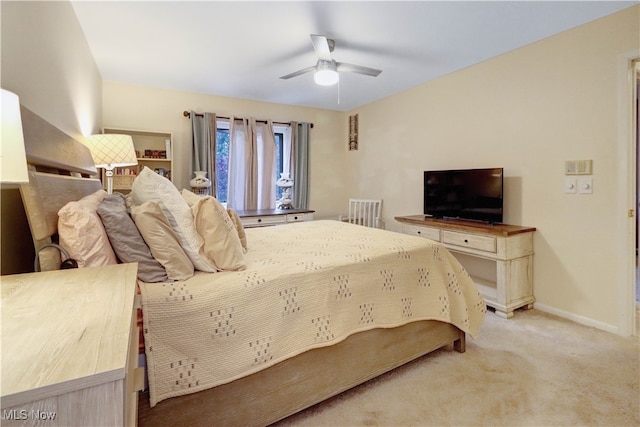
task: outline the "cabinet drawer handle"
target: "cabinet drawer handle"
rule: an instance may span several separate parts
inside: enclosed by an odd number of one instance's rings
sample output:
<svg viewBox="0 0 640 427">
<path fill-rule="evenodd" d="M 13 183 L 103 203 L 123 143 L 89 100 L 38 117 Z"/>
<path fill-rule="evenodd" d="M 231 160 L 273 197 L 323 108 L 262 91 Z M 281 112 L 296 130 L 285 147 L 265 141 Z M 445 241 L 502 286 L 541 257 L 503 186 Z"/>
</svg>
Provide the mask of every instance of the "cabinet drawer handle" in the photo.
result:
<svg viewBox="0 0 640 427">
<path fill-rule="evenodd" d="M 260 223 L 262 221 L 261 217 L 260 219 L 259 217 L 257 222 Z"/>
<path fill-rule="evenodd" d="M 421 231 L 417 231 L 417 234 L 420 235 L 421 235 Z"/>
<path fill-rule="evenodd" d="M 465 239 L 464 241 L 465 243 L 469 243 L 468 239 Z"/>
</svg>

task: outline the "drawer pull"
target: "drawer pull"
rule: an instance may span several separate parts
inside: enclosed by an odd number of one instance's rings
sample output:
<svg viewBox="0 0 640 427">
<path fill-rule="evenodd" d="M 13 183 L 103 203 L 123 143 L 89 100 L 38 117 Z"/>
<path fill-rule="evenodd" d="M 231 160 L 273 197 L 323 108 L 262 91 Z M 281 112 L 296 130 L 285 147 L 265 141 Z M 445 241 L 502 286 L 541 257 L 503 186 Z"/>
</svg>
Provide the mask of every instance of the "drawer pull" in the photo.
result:
<svg viewBox="0 0 640 427">
<path fill-rule="evenodd" d="M 465 239 L 464 242 L 467 243 L 468 243 L 468 239 Z"/>
<path fill-rule="evenodd" d="M 420 235 L 421 235 L 421 231 L 418 231 L 417 234 Z"/>
<path fill-rule="evenodd" d="M 262 220 L 260 217 L 257 222 L 259 223 L 263 221 Z"/>
</svg>

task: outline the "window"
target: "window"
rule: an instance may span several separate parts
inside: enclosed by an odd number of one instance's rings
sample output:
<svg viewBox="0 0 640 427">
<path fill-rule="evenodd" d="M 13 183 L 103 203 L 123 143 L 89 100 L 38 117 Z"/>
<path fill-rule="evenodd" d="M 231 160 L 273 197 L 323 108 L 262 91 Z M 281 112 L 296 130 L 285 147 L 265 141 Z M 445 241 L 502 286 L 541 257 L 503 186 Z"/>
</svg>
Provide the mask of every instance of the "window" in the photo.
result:
<svg viewBox="0 0 640 427">
<path fill-rule="evenodd" d="M 230 134 L 228 122 L 219 122 L 216 134 L 216 155 L 215 159 L 216 165 L 216 196 L 219 201 L 223 203 L 227 203 L 227 197 L 229 170 L 229 156 Z M 276 147 L 276 181 L 284 169 L 284 132 L 278 129 L 274 132 Z M 282 195 L 282 188 L 275 186 L 276 199 L 280 199 Z"/>
<path fill-rule="evenodd" d="M 220 202 L 227 203 L 228 177 L 229 153 L 230 133 L 228 128 L 218 128 L 216 134 L 216 151 L 215 160 L 216 184 L 215 182 L 216 190 L 215 195 Z"/>
<path fill-rule="evenodd" d="M 283 149 L 284 133 L 274 133 L 276 148 L 276 181 L 280 176 L 280 175 L 284 170 L 284 157 L 283 159 L 284 151 Z M 276 200 L 281 199 L 282 195 L 283 187 L 276 187 Z"/>
</svg>

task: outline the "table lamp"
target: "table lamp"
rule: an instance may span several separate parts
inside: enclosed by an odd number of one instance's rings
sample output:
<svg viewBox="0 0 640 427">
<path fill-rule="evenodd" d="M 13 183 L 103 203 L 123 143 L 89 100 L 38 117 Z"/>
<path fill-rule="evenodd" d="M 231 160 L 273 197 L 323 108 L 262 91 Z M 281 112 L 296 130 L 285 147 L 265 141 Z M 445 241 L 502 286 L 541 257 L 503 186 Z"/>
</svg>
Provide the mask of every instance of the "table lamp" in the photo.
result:
<svg viewBox="0 0 640 427">
<path fill-rule="evenodd" d="M 118 134 L 99 134 L 89 136 L 86 140 L 86 144 L 90 150 L 96 167 L 105 169 L 105 173 L 107 180 L 107 190 L 108 194 L 112 194 L 113 190 L 113 172 L 114 168 L 119 167 L 133 166 L 138 164 L 132 137 L 130 135 Z"/>
<path fill-rule="evenodd" d="M 289 173 L 281 173 L 281 177 L 276 181 L 276 186 L 283 188 L 282 198 L 276 202 L 277 206 L 276 205 L 277 209 L 293 209 L 292 201 L 291 188 L 293 185 L 293 179 L 291 178 Z"/>
<path fill-rule="evenodd" d="M 17 95 L 11 92 L 2 89 L 1 94 L 0 115 L 1 119 L 0 168 L 0 182 L 8 184 L 28 183 L 29 179 L 26 158 L 22 125 L 19 99 Z"/>
</svg>

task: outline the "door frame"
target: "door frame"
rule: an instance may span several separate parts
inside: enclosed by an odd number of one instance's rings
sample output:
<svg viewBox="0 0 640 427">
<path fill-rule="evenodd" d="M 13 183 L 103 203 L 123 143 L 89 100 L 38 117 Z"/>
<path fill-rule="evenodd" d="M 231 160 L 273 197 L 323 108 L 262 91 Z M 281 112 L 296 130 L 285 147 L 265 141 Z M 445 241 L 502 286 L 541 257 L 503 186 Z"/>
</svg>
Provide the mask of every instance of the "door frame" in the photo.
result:
<svg viewBox="0 0 640 427">
<path fill-rule="evenodd" d="M 622 184 L 618 193 L 618 205 L 615 211 L 622 216 L 619 227 L 615 232 L 620 236 L 618 251 L 620 255 L 619 266 L 619 277 L 617 290 L 619 311 L 618 322 L 618 334 L 625 336 L 635 335 L 635 246 L 637 207 L 636 195 L 637 179 L 635 112 L 635 98 L 636 74 L 634 64 L 640 57 L 638 50 L 633 50 L 618 56 L 618 145 L 618 181 Z"/>
</svg>

